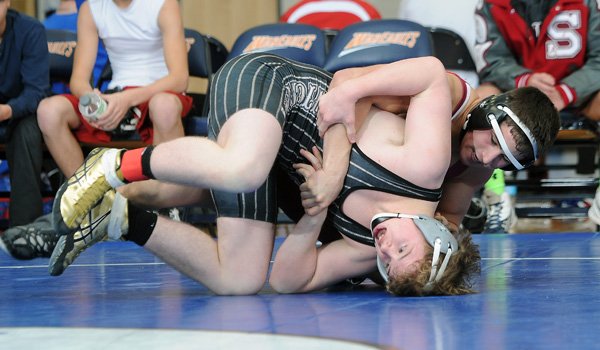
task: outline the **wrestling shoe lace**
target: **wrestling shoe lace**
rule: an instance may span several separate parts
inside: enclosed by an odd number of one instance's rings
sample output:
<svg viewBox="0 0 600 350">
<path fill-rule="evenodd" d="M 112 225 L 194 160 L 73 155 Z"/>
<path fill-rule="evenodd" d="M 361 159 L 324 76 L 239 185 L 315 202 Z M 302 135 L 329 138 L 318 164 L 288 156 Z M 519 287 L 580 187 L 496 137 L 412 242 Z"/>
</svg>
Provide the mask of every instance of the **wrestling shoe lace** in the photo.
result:
<svg viewBox="0 0 600 350">
<path fill-rule="evenodd" d="M 491 191 L 486 190 L 484 193 L 484 199 L 488 206 L 488 213 L 484 228 L 483 233 L 508 233 L 511 228 L 516 222 L 516 214 L 509 194 L 506 191 L 499 195 Z"/>
<path fill-rule="evenodd" d="M 27 260 L 42 257 L 46 258 L 50 256 L 58 240 L 58 236 L 53 229 L 50 220 L 49 215 L 45 215 L 30 224 L 8 228 L 1 236 L 0 243 L 0 249 L 4 250 L 14 258 L 22 260 Z"/>
<path fill-rule="evenodd" d="M 122 174 L 120 174 L 120 155 L 122 151 L 117 149 L 96 148 L 90 152 L 83 164 L 69 180 L 62 185 L 57 193 L 53 209 L 53 216 L 55 228 L 58 234 L 62 235 L 74 232 L 82 221 L 88 212 L 103 196 L 109 190 L 124 184 Z"/>
</svg>

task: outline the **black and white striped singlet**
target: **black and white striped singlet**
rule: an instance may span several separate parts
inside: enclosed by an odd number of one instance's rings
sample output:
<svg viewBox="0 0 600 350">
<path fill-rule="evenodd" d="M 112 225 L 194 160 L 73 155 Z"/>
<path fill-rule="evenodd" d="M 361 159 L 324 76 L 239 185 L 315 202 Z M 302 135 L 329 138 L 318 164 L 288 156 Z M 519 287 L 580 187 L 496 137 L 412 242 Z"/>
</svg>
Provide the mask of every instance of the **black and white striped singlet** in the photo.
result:
<svg viewBox="0 0 600 350">
<path fill-rule="evenodd" d="M 291 200 L 299 200 L 297 186 L 304 181 L 291 166 L 295 163 L 306 162 L 299 152 L 302 148 L 310 150 L 314 144 L 322 151 L 322 141 L 318 135 L 317 114 L 319 97 L 326 92 L 331 78 L 331 74 L 317 67 L 288 60 L 271 54 L 256 53 L 240 56 L 226 63 L 214 77 L 211 87 L 209 122 L 209 138 L 215 139 L 226 120 L 237 111 L 248 108 L 258 108 L 266 111 L 275 116 L 283 131 L 283 139 L 273 170 L 263 185 L 254 192 L 234 194 L 222 191 L 212 191 L 218 215 L 228 217 L 238 217 L 270 222 L 276 222 L 278 212 L 276 167 L 279 167 L 297 187 L 289 190 L 295 195 L 285 196 Z M 357 189 L 366 188 L 432 201 L 438 201 L 442 190 L 426 190 L 407 181 L 386 170 L 364 155 L 355 145 L 352 152 L 350 166 L 342 192 L 330 209 L 330 215 L 337 230 L 351 238 L 366 244 L 373 244 L 369 230 L 344 215 L 340 210 L 342 202 L 350 192 Z M 257 137 L 268 137 L 268 135 L 257 135 Z"/>
</svg>

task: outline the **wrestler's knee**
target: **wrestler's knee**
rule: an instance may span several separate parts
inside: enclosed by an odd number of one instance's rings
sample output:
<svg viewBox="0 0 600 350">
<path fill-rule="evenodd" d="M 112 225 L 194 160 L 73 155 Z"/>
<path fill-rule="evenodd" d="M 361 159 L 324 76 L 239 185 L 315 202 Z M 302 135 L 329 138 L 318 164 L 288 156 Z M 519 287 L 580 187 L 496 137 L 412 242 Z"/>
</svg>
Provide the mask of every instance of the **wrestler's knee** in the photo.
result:
<svg viewBox="0 0 600 350">
<path fill-rule="evenodd" d="M 219 295 L 253 295 L 258 293 L 262 289 L 266 282 L 266 278 L 258 279 L 260 278 L 250 278 L 242 276 L 236 276 L 236 278 L 230 280 L 226 283 L 223 283 L 217 287 L 213 288 L 213 292 Z"/>
<path fill-rule="evenodd" d="M 256 163 L 252 162 L 224 162 L 227 166 L 218 175 L 220 177 L 225 189 L 229 191 L 238 193 L 254 191 L 260 187 L 265 181 L 269 173 L 269 171 L 256 166 Z"/>
</svg>

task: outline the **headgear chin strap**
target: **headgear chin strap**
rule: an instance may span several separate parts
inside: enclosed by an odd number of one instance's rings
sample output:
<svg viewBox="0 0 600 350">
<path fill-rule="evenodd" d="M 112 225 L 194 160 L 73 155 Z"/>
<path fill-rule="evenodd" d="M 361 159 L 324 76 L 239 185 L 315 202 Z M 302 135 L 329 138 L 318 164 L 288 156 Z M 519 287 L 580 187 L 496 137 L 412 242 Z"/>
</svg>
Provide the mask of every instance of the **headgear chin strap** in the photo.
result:
<svg viewBox="0 0 600 350">
<path fill-rule="evenodd" d="M 425 239 L 434 249 L 432 261 L 432 268 L 429 279 L 424 288 L 427 291 L 431 290 L 435 284 L 441 279 L 450 259 L 451 255 L 459 249 L 457 240 L 447 228 L 440 222 L 428 216 L 422 215 L 412 215 L 397 213 L 379 213 L 374 216 L 371 221 L 371 234 L 377 225 L 387 220 L 394 218 L 407 218 L 412 219 L 423 235 Z M 385 265 L 377 255 L 377 266 L 380 274 L 387 283 L 389 278 L 387 270 Z M 439 259 L 443 248 L 446 254 L 440 266 Z"/>
<path fill-rule="evenodd" d="M 520 170 L 533 164 L 538 156 L 538 149 L 537 142 L 531 131 L 508 106 L 508 95 L 505 93 L 491 96 L 481 101 L 480 104 L 471 111 L 463 128 L 465 131 L 474 130 L 487 130 L 492 129 L 496 137 L 505 156 L 507 157 L 511 164 L 503 168 L 505 170 Z M 510 150 L 499 126 L 507 117 L 511 119 L 527 138 L 529 141 L 533 151 L 533 158 L 523 163 L 520 162 Z"/>
</svg>

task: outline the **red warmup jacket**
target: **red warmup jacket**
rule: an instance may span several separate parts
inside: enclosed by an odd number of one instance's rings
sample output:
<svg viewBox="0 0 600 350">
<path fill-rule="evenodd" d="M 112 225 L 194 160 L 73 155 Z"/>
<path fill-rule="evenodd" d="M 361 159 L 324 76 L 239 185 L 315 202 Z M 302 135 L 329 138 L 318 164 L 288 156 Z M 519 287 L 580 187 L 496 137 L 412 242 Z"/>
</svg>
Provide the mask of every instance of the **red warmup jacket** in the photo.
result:
<svg viewBox="0 0 600 350">
<path fill-rule="evenodd" d="M 575 0 L 558 0 L 546 16 L 540 25 L 537 39 L 533 30 L 511 5 L 511 0 L 486 0 L 476 12 L 478 27 L 478 41 L 476 47 L 479 73 L 481 82 L 490 82 L 505 90 L 526 85 L 531 73 L 544 72 L 553 75 L 560 84 L 560 91 L 566 104 L 582 101 L 600 88 L 600 32 L 589 28 L 597 28 L 600 23 L 600 15 L 595 1 Z"/>
</svg>

